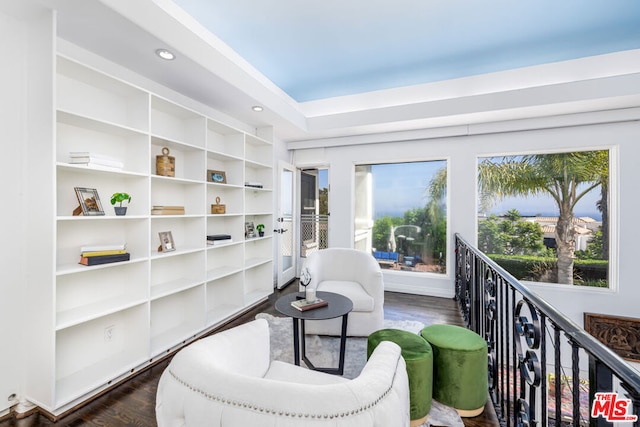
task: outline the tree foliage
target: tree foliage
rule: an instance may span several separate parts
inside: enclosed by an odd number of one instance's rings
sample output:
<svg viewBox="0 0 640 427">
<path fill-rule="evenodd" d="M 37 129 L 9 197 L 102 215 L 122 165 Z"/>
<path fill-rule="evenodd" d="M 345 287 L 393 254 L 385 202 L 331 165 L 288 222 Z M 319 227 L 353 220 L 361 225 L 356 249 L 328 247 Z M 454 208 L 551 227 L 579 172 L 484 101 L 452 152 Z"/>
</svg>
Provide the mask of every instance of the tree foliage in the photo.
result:
<svg viewBox="0 0 640 427">
<path fill-rule="evenodd" d="M 576 251 L 576 259 L 583 259 L 600 260 L 607 259 L 602 255 L 604 254 L 603 247 L 605 245 L 604 240 L 604 236 L 602 230 L 603 227 L 600 227 L 593 235 L 588 244 L 586 250 L 582 251 Z"/>
<path fill-rule="evenodd" d="M 392 227 L 402 224 L 402 218 L 396 217 L 385 216 L 376 220 L 375 219 L 372 232 L 373 246 L 376 250 L 383 251 L 390 251 L 389 242 L 389 237 Z"/>
<path fill-rule="evenodd" d="M 328 213 L 328 188 L 321 188 L 318 190 L 319 206 L 319 214 L 322 215 L 327 215 Z"/>
<path fill-rule="evenodd" d="M 509 255 L 537 255 L 543 253 L 545 249 L 543 242 L 543 232 L 540 224 L 528 221 L 522 219 L 519 213 L 516 209 L 512 209 L 502 218 L 492 215 L 485 219 L 479 222 L 478 243 L 479 249 L 486 253 L 492 254 Z"/>
</svg>

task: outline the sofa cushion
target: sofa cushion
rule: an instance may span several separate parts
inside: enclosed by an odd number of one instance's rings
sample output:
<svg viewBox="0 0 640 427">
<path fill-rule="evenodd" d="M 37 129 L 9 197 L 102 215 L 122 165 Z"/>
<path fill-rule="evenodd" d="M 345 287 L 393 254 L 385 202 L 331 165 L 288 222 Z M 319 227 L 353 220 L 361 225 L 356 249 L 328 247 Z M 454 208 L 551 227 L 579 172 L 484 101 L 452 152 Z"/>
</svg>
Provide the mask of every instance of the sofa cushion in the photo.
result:
<svg viewBox="0 0 640 427">
<path fill-rule="evenodd" d="M 180 351 L 174 356 L 175 364 L 185 370 L 198 370 L 197 366 L 203 366 L 212 370 L 218 369 L 247 376 L 260 378 L 264 376 L 270 365 L 270 342 L 269 327 L 266 319 L 258 319 L 237 327 L 226 330 L 201 339 L 189 345 L 189 351 Z M 238 352 L 236 348 L 241 348 L 246 351 Z"/>
<path fill-rule="evenodd" d="M 374 298 L 367 293 L 359 283 L 351 281 L 334 281 L 330 280 L 320 282 L 317 288 L 318 291 L 331 292 L 337 293 L 345 296 L 353 302 L 353 311 L 364 312 L 369 312 L 374 310 Z"/>
<path fill-rule="evenodd" d="M 336 384 L 350 381 L 343 377 L 312 370 L 288 363 L 273 360 L 264 378 L 279 381 L 292 383 L 321 385 Z"/>
</svg>

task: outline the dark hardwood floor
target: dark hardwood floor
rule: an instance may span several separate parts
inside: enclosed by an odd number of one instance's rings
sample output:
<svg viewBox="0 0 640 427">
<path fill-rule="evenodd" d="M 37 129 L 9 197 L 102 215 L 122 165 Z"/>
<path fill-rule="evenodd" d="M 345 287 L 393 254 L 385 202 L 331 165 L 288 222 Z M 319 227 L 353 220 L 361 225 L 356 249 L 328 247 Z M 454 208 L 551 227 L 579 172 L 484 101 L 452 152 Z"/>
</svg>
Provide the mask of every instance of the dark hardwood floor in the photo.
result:
<svg viewBox="0 0 640 427">
<path fill-rule="evenodd" d="M 131 426 L 156 426 L 155 413 L 155 396 L 159 378 L 169 362 L 169 358 L 151 367 L 80 408 L 55 422 L 38 413 L 19 419 L 10 418 L 0 422 L 0 427 L 16 426 L 20 427 L 43 426 L 106 426 L 110 427 Z M 385 318 L 415 320 L 428 324 L 441 323 L 459 325 L 463 325 L 461 316 L 454 301 L 450 299 L 385 292 Z M 282 290 L 277 291 L 265 302 L 217 329 L 219 331 L 233 327 L 253 319 L 257 313 L 264 312 L 279 316 L 274 307 L 275 300 L 283 294 L 297 290 L 297 284 L 293 283 Z M 488 402 L 482 415 L 472 418 L 463 418 L 465 427 L 499 426 L 492 404 Z"/>
</svg>

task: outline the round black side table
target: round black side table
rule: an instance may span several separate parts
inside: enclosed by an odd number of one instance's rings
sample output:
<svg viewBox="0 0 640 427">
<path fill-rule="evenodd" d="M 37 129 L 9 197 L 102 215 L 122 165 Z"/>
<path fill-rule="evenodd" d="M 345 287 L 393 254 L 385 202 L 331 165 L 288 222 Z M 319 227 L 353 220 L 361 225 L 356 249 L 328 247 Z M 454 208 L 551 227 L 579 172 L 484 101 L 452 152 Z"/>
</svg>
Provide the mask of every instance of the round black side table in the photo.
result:
<svg viewBox="0 0 640 427">
<path fill-rule="evenodd" d="M 346 343 L 346 339 L 348 316 L 349 312 L 353 310 L 353 304 L 350 299 L 342 295 L 334 293 L 318 291 L 315 296 L 328 302 L 327 306 L 312 309 L 305 311 L 300 311 L 291 306 L 291 302 L 304 297 L 304 293 L 290 293 L 279 298 L 275 303 L 275 307 L 278 312 L 293 319 L 294 361 L 296 365 L 300 365 L 300 351 L 302 354 L 302 359 L 309 368 L 315 370 L 333 374 L 343 375 Z M 336 318 L 342 316 L 342 324 L 340 340 L 340 345 L 339 364 L 338 368 L 317 367 L 306 357 L 305 320 L 322 320 Z"/>
</svg>

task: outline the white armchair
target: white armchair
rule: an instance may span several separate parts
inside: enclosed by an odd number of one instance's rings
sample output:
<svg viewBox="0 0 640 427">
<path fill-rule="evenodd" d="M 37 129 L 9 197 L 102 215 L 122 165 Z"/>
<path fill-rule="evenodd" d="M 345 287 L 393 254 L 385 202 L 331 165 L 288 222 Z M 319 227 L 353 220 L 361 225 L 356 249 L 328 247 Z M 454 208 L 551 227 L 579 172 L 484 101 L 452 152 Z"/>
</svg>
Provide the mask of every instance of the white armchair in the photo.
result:
<svg viewBox="0 0 640 427">
<path fill-rule="evenodd" d="M 399 347 L 393 342 L 382 342 L 370 357 L 360 376 L 351 380 L 282 362 L 270 360 L 270 340 L 268 323 L 263 318 L 245 324 L 197 341 L 178 352 L 162 375 L 157 389 L 156 416 L 159 427 L 208 426 L 243 427 L 247 426 L 278 427 L 330 426 L 335 427 L 409 427 L 409 393 L 406 366 Z"/>
<path fill-rule="evenodd" d="M 348 318 L 347 336 L 368 336 L 373 332 L 383 328 L 384 285 L 380 266 L 371 255 L 354 249 L 344 248 L 328 248 L 311 254 L 306 260 L 302 270 L 307 269 L 311 277 L 311 281 L 308 286 L 313 287 L 318 291 L 333 292 L 343 295 L 351 299 L 353 303 L 353 309 Z M 341 318 L 305 322 L 306 334 L 331 335 L 340 335 L 341 327 Z"/>
</svg>

